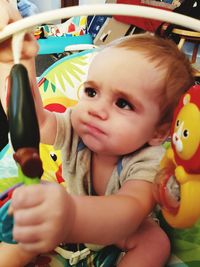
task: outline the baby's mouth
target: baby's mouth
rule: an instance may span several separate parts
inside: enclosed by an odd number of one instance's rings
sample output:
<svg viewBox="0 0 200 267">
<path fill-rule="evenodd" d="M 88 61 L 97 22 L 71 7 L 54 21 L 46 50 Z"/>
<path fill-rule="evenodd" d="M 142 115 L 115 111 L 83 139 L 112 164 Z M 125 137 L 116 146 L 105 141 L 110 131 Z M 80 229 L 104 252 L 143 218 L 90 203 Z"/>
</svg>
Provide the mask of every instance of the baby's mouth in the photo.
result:
<svg viewBox="0 0 200 267">
<path fill-rule="evenodd" d="M 105 132 L 100 129 L 100 128 L 95 125 L 87 123 L 84 123 L 85 126 L 89 132 L 96 134 L 104 134 L 105 136 Z"/>
</svg>

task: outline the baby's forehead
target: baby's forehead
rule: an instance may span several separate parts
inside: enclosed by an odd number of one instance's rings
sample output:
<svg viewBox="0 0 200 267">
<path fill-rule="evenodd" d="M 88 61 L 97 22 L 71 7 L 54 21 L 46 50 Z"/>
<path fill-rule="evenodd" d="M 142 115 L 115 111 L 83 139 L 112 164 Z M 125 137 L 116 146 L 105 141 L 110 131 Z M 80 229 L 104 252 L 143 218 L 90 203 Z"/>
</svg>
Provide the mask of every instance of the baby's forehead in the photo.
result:
<svg viewBox="0 0 200 267">
<path fill-rule="evenodd" d="M 98 52 L 98 54 L 94 58 L 91 64 L 88 72 L 89 76 L 95 77 L 101 74 L 101 79 L 109 72 L 112 76 L 113 83 L 116 79 L 121 82 L 125 79 L 127 81 L 132 81 L 134 85 L 141 83 L 147 84 L 144 86 L 147 87 L 147 93 L 149 92 L 148 87 L 151 87 L 155 84 L 156 89 L 154 94 L 159 94 L 159 90 L 160 86 L 156 86 L 162 84 L 166 71 L 161 69 L 158 65 L 157 60 L 153 61 L 140 51 L 128 49 L 123 47 L 107 47 Z"/>
<path fill-rule="evenodd" d="M 108 64 L 121 64 L 121 68 L 122 68 L 128 64 L 139 64 L 141 61 L 144 65 L 145 66 L 151 64 L 153 65 L 151 61 L 148 58 L 143 52 L 132 49 L 128 49 L 123 47 L 106 47 L 101 50 L 100 49 L 94 57 L 91 63 L 92 68 L 94 64 L 99 65 L 104 63 L 105 65 Z"/>
<path fill-rule="evenodd" d="M 135 61 L 137 63 L 142 62 L 142 64 L 146 65 L 150 65 L 153 67 L 160 65 L 163 68 L 165 64 L 162 63 L 162 59 L 158 57 L 157 57 L 153 54 L 147 49 L 134 48 L 126 47 L 110 46 L 112 47 L 106 47 L 98 51 L 98 52 L 94 58 L 93 57 L 93 62 L 104 60 L 106 64 L 106 62 L 111 62 L 112 60 L 118 62 L 123 62 L 125 57 L 126 59 L 126 63 L 134 62 L 133 63 L 134 65 Z"/>
<path fill-rule="evenodd" d="M 113 61 L 116 64 L 122 64 L 120 69 L 127 66 L 128 63 L 132 67 L 134 67 L 138 65 L 138 67 L 143 66 L 143 67 L 147 72 L 147 67 L 150 72 L 155 69 L 158 73 L 160 75 L 159 73 L 161 69 L 165 69 L 159 59 L 153 58 L 152 60 L 151 56 L 152 55 L 147 52 L 143 51 L 144 50 L 131 49 L 124 47 L 117 47 L 113 46 L 115 47 L 107 47 L 99 51 L 95 56 L 92 61 L 92 64 L 99 64 L 99 62 L 101 62 L 105 64 L 112 64 Z"/>
<path fill-rule="evenodd" d="M 99 87 L 105 86 L 113 89 L 117 89 L 122 92 L 128 90 L 131 92 L 133 88 L 135 94 L 135 90 L 142 91 L 150 98 L 156 98 L 161 95 L 163 84 L 163 78 L 162 80 L 163 75 L 150 67 L 146 69 L 146 63 L 144 68 L 140 65 L 141 66 L 136 65 L 135 68 L 130 70 L 129 66 L 125 65 L 120 65 L 115 64 L 111 65 L 108 62 L 106 58 L 105 61 L 106 66 L 98 62 L 96 65 L 94 62 L 89 71 L 87 77 L 87 81 L 91 81 Z"/>
</svg>

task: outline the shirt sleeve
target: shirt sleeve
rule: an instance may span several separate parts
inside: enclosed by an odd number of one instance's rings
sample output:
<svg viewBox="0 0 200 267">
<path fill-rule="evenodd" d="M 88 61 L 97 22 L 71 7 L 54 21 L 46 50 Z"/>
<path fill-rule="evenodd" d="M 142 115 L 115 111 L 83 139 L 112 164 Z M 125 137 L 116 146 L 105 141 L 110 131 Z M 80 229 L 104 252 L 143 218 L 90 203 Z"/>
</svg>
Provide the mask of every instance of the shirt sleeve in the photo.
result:
<svg viewBox="0 0 200 267">
<path fill-rule="evenodd" d="M 126 181 L 134 179 L 144 180 L 149 182 L 153 182 L 158 171 L 160 167 L 160 161 L 165 153 L 165 149 L 161 146 L 151 146 L 153 147 L 148 147 L 143 149 L 140 151 L 135 153 L 132 157 L 128 157 L 125 161 L 127 161 L 124 168 L 123 169 L 121 177 L 121 184 L 122 184 Z"/>
</svg>

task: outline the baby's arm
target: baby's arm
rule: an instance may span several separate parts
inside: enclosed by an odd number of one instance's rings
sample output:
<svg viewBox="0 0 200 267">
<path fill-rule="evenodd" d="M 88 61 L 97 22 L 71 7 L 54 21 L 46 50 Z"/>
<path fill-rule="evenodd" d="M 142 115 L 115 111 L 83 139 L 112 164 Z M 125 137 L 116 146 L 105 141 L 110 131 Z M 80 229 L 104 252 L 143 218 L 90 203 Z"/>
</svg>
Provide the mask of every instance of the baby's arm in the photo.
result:
<svg viewBox="0 0 200 267">
<path fill-rule="evenodd" d="M 151 211 L 154 205 L 154 200 L 152 194 L 151 184 L 144 181 L 127 181 L 117 194 L 108 196 L 71 196 L 59 185 L 55 184 L 39 185 L 19 188 L 14 192 L 12 206 L 13 204 L 15 222 L 14 233 L 14 238 L 22 244 L 23 248 L 35 252 L 46 252 L 51 250 L 57 246 L 60 242 L 73 243 L 92 243 L 105 245 L 112 244 L 125 243 L 128 238 L 135 233 Z"/>
<path fill-rule="evenodd" d="M 21 63 L 24 64 L 28 71 L 29 78 L 35 103 L 36 110 L 39 123 L 40 131 L 41 142 L 49 144 L 53 144 L 55 138 L 56 132 L 56 120 L 54 114 L 45 110 L 44 110 L 41 98 L 37 87 L 35 67 L 35 56 L 37 55 L 38 47 L 37 43 L 31 34 L 27 34 L 24 39 L 22 51 L 21 56 Z M 1 101 L 5 111 L 7 111 L 7 106 L 6 102 L 7 97 L 6 88 L 6 80 L 8 76 L 13 65 L 13 57 L 11 49 L 11 42 L 12 41 L 8 40 L 0 44 L 0 71 L 1 75 L 0 82 L 0 93 Z M 17 10 L 10 4 L 4 0 L 0 0 L 0 4 L 2 12 L 0 18 L 0 30 L 4 28 L 8 24 L 17 20 L 21 19 L 21 18 Z M 51 134 L 49 134 L 49 129 L 51 129 Z"/>
<path fill-rule="evenodd" d="M 78 239 L 81 242 L 87 239 L 87 242 L 106 245 L 121 242 L 122 240 L 125 242 L 132 235 L 137 232 L 138 229 L 143 222 L 151 212 L 155 204 L 152 193 L 152 186 L 149 182 L 138 180 L 130 180 L 124 184 L 117 194 L 108 196 L 89 197 L 75 196 L 73 197 L 75 208 L 75 221 L 69 238 L 72 242 Z"/>
</svg>

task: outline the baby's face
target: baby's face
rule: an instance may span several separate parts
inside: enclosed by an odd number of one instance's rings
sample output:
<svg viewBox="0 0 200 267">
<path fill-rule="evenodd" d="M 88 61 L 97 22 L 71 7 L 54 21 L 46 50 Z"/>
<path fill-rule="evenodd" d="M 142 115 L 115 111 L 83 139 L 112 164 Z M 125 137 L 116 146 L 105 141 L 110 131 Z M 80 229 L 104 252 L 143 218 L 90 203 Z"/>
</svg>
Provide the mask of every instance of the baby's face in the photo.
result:
<svg viewBox="0 0 200 267">
<path fill-rule="evenodd" d="M 160 75 L 159 71 L 155 69 L 154 65 L 137 52 L 126 50 L 123 48 L 107 48 L 96 56 L 91 64 L 88 75 L 87 80 L 84 85 L 82 97 L 72 114 L 72 122 L 73 126 L 86 145 L 94 152 L 117 156 L 127 154 L 136 150 L 146 143 L 150 141 L 154 135 L 156 123 L 158 122 L 160 115 L 160 111 L 158 98 L 160 81 Z"/>
</svg>

